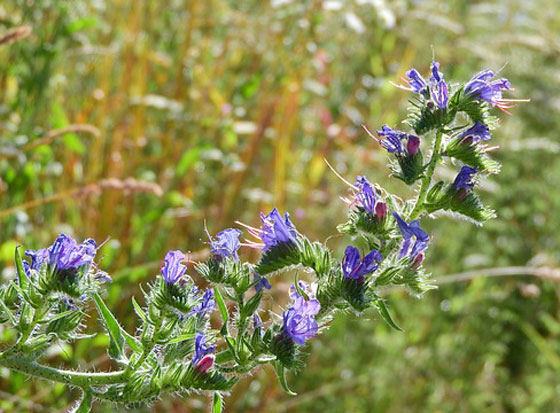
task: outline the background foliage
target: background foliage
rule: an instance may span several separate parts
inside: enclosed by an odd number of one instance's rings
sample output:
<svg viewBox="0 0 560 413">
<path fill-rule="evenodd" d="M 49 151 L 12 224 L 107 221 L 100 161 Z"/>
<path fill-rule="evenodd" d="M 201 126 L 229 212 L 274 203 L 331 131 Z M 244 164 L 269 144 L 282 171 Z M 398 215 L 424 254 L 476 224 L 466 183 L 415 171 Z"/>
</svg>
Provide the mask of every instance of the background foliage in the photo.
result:
<svg viewBox="0 0 560 413">
<path fill-rule="evenodd" d="M 339 317 L 325 336 L 313 342 L 307 368 L 291 380 L 298 397 L 285 396 L 267 368 L 240 383 L 226 402 L 231 411 L 540 411 L 555 411 L 560 393 L 560 334 L 558 272 L 538 273 L 535 268 L 559 265 L 560 221 L 559 165 L 560 99 L 560 15 L 553 0 L 440 1 L 326 0 L 174 0 L 163 2 L 152 0 L 5 0 L 0 6 L 0 34 L 18 26 L 32 26 L 32 35 L 10 45 L 0 45 L 0 267 L 3 279 L 13 277 L 13 248 L 20 243 L 31 249 L 48 244 L 61 230 L 108 241 L 103 248 L 101 266 L 114 276 L 108 299 L 130 331 L 135 327 L 129 298 L 138 293 L 138 285 L 152 279 L 167 249 L 192 250 L 194 259 L 207 255 L 204 221 L 212 234 L 238 220 L 256 224 L 258 212 L 274 206 L 290 211 L 298 228 L 313 239 L 325 240 L 344 217 L 345 205 L 337 199 L 346 189 L 326 168 L 325 157 L 347 178 L 364 173 L 373 181 L 388 183 L 384 152 L 359 128 L 363 122 L 373 129 L 403 118 L 407 94 L 391 86 L 412 65 L 424 72 L 433 52 L 449 79 L 465 80 L 483 67 L 502 70 L 516 88 L 515 97 L 531 97 L 532 103 L 518 108 L 493 138 L 504 171 L 485 187 L 484 199 L 500 216 L 482 229 L 444 219 L 428 230 L 435 235 L 427 265 L 442 285 L 419 301 L 399 291 L 387 291 L 404 333 L 390 330 L 372 313 L 368 320 Z M 49 411 L 65 409 L 72 397 L 59 387 L 0 370 L 0 411 Z M 112 367 L 102 349 L 107 338 L 98 336 L 77 346 L 52 348 L 53 365 Z M 207 400 L 202 396 L 186 400 L 165 400 L 150 408 L 155 411 L 204 411 Z M 516 277 L 482 277 L 488 268 L 521 266 Z M 291 278 L 275 279 L 273 294 L 283 297 Z M 470 270 L 469 282 L 459 282 L 448 274 Z M 392 181 L 390 190 L 405 195 L 405 186 Z M 342 248 L 334 237 L 327 242 L 331 248 Z M 110 405 L 97 405 L 97 411 L 112 410 Z M 6 339 L 12 332 L 0 331 Z"/>
</svg>

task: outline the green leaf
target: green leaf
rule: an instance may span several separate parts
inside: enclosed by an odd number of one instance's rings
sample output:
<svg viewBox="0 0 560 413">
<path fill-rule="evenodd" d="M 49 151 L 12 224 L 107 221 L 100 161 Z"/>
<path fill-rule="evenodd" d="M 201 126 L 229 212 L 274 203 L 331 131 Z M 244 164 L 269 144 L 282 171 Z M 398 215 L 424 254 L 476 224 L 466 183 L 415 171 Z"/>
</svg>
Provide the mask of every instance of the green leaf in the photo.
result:
<svg viewBox="0 0 560 413">
<path fill-rule="evenodd" d="M 20 252 L 19 251 L 20 246 L 18 245 L 15 250 L 15 261 L 18 279 L 19 285 L 22 289 L 26 288 L 29 282 L 27 275 L 25 272 Z"/>
<path fill-rule="evenodd" d="M 132 303 L 135 311 L 138 316 L 142 319 L 145 324 L 148 324 L 148 320 L 147 316 L 135 299 L 136 298 L 132 297 Z"/>
<path fill-rule="evenodd" d="M 142 351 L 143 347 L 139 342 L 122 328 L 112 313 L 108 308 L 97 292 L 93 295 L 97 310 L 104 322 L 108 332 L 110 340 L 109 349 L 109 354 L 114 358 L 121 361 L 124 357 L 124 341 L 135 351 Z"/>
<path fill-rule="evenodd" d="M 260 303 L 263 294 L 262 291 L 260 291 L 256 293 L 242 306 L 241 313 L 242 318 L 246 318 L 251 316 L 257 309 Z"/>
<path fill-rule="evenodd" d="M 305 290 L 301 288 L 300 284 L 299 283 L 298 276 L 296 273 L 295 278 L 294 287 L 295 287 L 297 294 L 304 297 L 306 301 L 310 299 Z"/>
<path fill-rule="evenodd" d="M 376 300 L 375 304 L 380 314 L 386 323 L 393 328 L 399 331 L 403 331 L 402 328 L 397 325 L 393 319 L 384 301 L 385 300 L 380 299 Z"/>
<path fill-rule="evenodd" d="M 75 33 L 98 25 L 98 20 L 97 18 L 92 16 L 87 16 L 89 17 L 85 17 L 72 21 L 67 27 L 67 29 L 69 33 Z"/>
<path fill-rule="evenodd" d="M 441 180 L 429 190 L 424 208 L 427 212 L 432 213 L 439 210 L 444 210 L 449 211 L 458 217 L 464 218 L 478 225 L 481 225 L 488 220 L 496 216 L 494 211 L 484 206 L 478 196 L 471 190 L 467 190 L 462 193 L 451 184 L 445 185 Z"/>
<path fill-rule="evenodd" d="M 17 325 L 17 321 L 10 310 L 6 305 L 2 299 L 0 299 L 0 306 L 1 308 L 9 319 L 13 326 Z"/>
<path fill-rule="evenodd" d="M 465 142 L 464 138 L 458 137 L 453 139 L 448 143 L 443 152 L 443 155 L 454 158 L 461 161 L 465 164 L 477 168 L 479 173 L 497 174 L 500 170 L 500 164 L 489 157 L 486 153 L 486 146 L 479 143 L 469 143 Z"/>
<path fill-rule="evenodd" d="M 293 396 L 298 395 L 289 389 L 287 381 L 285 367 L 278 361 L 272 363 L 274 367 L 279 381 L 284 391 L 289 395 Z"/>
<path fill-rule="evenodd" d="M 41 324 L 48 323 L 65 317 L 75 312 L 76 310 L 71 309 L 57 314 L 50 318 L 41 320 L 40 321 Z"/>
<path fill-rule="evenodd" d="M 213 398 L 212 409 L 212 413 L 222 413 L 223 409 L 223 401 L 220 393 L 218 392 L 214 392 Z"/>
<path fill-rule="evenodd" d="M 293 242 L 284 243 L 278 244 L 270 248 L 263 253 L 255 269 L 255 270 L 259 275 L 264 276 L 271 274 L 278 273 L 279 271 L 286 270 L 301 263 L 301 255 L 297 243 Z"/>
<path fill-rule="evenodd" d="M 176 167 L 176 175 L 179 177 L 183 176 L 194 163 L 199 159 L 202 148 L 197 147 L 189 150 L 185 152 L 178 163 Z"/>
<path fill-rule="evenodd" d="M 236 351 L 235 340 L 233 337 L 229 336 L 225 336 L 224 339 L 225 339 L 230 351 L 232 353 L 235 360 L 235 361 L 239 363 L 239 358 Z"/>
<path fill-rule="evenodd" d="M 53 103 L 51 107 L 50 119 L 49 119 L 55 129 L 60 129 L 68 126 L 69 122 L 67 117 L 61 105 L 57 103 Z M 73 151 L 79 154 L 85 153 L 85 146 L 80 139 L 75 133 L 65 133 L 63 139 L 65 145 L 68 149 Z"/>
<path fill-rule="evenodd" d="M 169 344 L 177 343 L 188 340 L 193 339 L 195 336 L 195 334 L 191 333 L 189 334 L 184 334 L 174 338 L 168 341 Z"/>
<path fill-rule="evenodd" d="M 216 302 L 220 311 L 224 323 L 221 330 L 221 334 L 224 335 L 228 335 L 228 330 L 227 326 L 228 322 L 228 310 L 222 295 L 217 285 L 213 287 Z"/>
</svg>

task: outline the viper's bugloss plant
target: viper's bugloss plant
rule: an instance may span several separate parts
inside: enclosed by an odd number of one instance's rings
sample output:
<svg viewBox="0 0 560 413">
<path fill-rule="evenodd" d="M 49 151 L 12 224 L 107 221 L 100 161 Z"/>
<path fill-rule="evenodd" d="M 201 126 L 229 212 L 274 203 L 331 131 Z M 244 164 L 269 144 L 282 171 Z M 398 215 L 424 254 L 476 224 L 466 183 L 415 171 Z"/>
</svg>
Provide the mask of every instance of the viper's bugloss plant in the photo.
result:
<svg viewBox="0 0 560 413">
<path fill-rule="evenodd" d="M 284 389 L 291 394 L 287 384 L 286 371 L 301 368 L 304 346 L 323 332 L 337 313 L 352 311 L 359 313 L 373 307 L 390 326 L 399 329 L 382 294 L 385 286 L 402 286 L 417 296 L 434 287 L 423 265 L 431 236 L 421 228 L 421 219 L 443 213 L 479 224 L 495 216 L 494 211 L 483 205 L 476 192 L 476 183 L 487 175 L 499 172 L 499 164 L 489 157 L 485 146 L 498 122 L 490 113 L 493 106 L 507 112 L 513 100 L 503 99 L 502 92 L 512 88 L 506 79 L 496 79 L 490 70 L 481 71 L 464 85 L 445 81 L 439 63 L 433 61 L 428 81 L 415 69 L 408 70 L 403 88 L 413 93 L 408 117 L 401 131 L 383 124 L 375 136 L 366 129 L 388 152 L 394 177 L 417 189 L 415 198 L 403 201 L 361 175 L 349 187 L 349 196 L 341 198 L 348 204 L 348 220 L 337 228 L 350 239 L 342 257 L 337 259 L 324 244 L 311 241 L 297 230 L 288 213 L 281 214 L 276 208 L 262 216 L 259 228 L 239 223 L 255 240 L 247 240 L 237 228 L 226 229 L 209 239 L 211 255 L 205 262 L 194 263 L 194 270 L 207 282 L 204 291 L 189 275 L 188 256 L 179 250 L 167 252 L 159 272 L 146 288 L 142 300 L 131 300 L 138 319 L 136 334 L 126 332 L 101 298 L 104 283 L 111 280 L 94 262 L 98 245 L 90 238 L 81 243 L 62 233 L 49 248 L 25 251 L 28 260 L 23 260 L 18 247 L 15 252 L 17 278 L 0 287 L 0 320 L 17 331 L 16 342 L 4 344 L 0 354 L 0 366 L 30 375 L 80 388 L 84 394 L 75 411 L 89 411 L 95 398 L 129 405 L 152 402 L 165 393 L 214 392 L 214 411 L 220 410 L 222 393 L 228 392 L 240 377 L 265 364 L 272 364 Z M 86 372 L 58 369 L 39 363 L 49 347 L 61 341 L 82 339 L 82 321 L 93 304 L 109 338 L 108 353 L 119 368 L 111 372 Z M 261 299 L 276 287 L 272 276 L 291 269 L 302 269 L 310 282 L 296 279 L 289 292 L 289 305 L 277 314 L 261 312 Z M 454 181 L 436 180 L 436 167 L 444 163 L 459 170 Z M 243 246 L 261 249 L 261 258 L 255 263 L 240 261 L 239 250 Z"/>
</svg>

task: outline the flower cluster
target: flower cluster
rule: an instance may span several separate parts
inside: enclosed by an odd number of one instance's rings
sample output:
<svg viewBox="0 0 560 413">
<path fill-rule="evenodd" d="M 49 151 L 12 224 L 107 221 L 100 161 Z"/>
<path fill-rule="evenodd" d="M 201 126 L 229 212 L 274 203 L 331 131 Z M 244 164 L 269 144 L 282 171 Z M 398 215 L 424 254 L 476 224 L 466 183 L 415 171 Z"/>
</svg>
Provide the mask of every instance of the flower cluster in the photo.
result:
<svg viewBox="0 0 560 413">
<path fill-rule="evenodd" d="M 70 269 L 77 269 L 84 266 L 91 266 L 97 251 L 97 243 L 92 239 L 87 239 L 79 244 L 72 238 L 65 234 L 60 234 L 51 247 L 35 250 L 26 250 L 25 255 L 31 258 L 31 264 L 27 264 L 28 268 L 39 271 L 42 266 L 46 264 L 58 271 L 62 271 Z"/>
<path fill-rule="evenodd" d="M 406 123 L 412 131 L 406 132 L 383 125 L 375 138 L 392 157 L 390 165 L 393 175 L 417 191 L 413 199 L 403 200 L 390 194 L 379 185 L 370 183 L 365 176 L 357 176 L 354 185 L 342 178 L 350 187 L 351 196 L 342 199 L 349 205 L 347 222 L 337 228 L 351 239 L 338 247 L 345 249 L 338 260 L 326 244 L 311 241 L 297 230 L 288 213 L 282 214 L 275 208 L 268 214 L 260 213 L 261 225 L 258 229 L 238 222 L 255 240 L 240 242 L 242 231 L 231 227 L 209 237 L 210 257 L 202 262 L 193 262 L 180 250 L 169 251 L 165 256 L 158 275 L 143 290 L 143 299 L 131 301 L 139 323 L 136 334 L 128 334 L 105 304 L 101 295 L 104 281 L 110 281 L 109 276 L 98 269 L 94 259 L 99 247 L 93 239 L 87 239 L 80 244 L 62 233 L 49 248 L 25 251 L 29 261 L 24 261 L 16 248 L 17 279 L 0 286 L 0 322 L 9 324 L 18 337 L 0 353 L 0 366 L 83 389 L 83 411 L 88 411 L 94 398 L 127 404 L 151 402 L 165 392 L 213 391 L 218 401 L 221 393 L 229 391 L 239 377 L 266 363 L 272 364 L 284 389 L 293 395 L 287 384 L 286 371 L 302 367 L 302 348 L 325 329 L 337 313 L 373 309 L 392 327 L 399 329 L 381 292 L 385 286 L 403 286 L 418 296 L 433 287 L 423 265 L 430 238 L 419 222 L 427 215 L 442 211 L 480 224 L 494 216 L 476 194 L 475 183 L 489 174 L 499 172 L 499 165 L 489 157 L 484 147 L 497 123 L 488 112 L 494 106 L 506 111 L 514 100 L 505 100 L 501 94 L 512 87 L 507 79 L 494 79 L 494 73 L 488 70 L 479 73 L 463 85 L 445 82 L 439 62 L 432 62 L 428 81 L 415 68 L 406 72 L 405 86 L 398 86 L 415 93 Z M 75 340 L 83 337 L 78 331 L 92 301 L 109 339 L 108 353 L 121 369 L 115 372 L 90 374 L 44 367 L 37 362 L 57 340 Z M 290 287 L 287 308 L 280 314 L 261 311 L 261 302 L 269 290 L 281 288 L 282 284 L 271 282 L 273 276 L 291 270 L 297 281 Z M 437 166 L 447 157 L 460 167 L 454 181 L 435 180 Z M 242 260 L 241 246 L 257 248 L 262 252 L 256 264 Z M 314 277 L 311 283 L 298 279 L 301 269 L 306 277 Z M 430 148 L 425 158 L 420 146 Z"/>
</svg>

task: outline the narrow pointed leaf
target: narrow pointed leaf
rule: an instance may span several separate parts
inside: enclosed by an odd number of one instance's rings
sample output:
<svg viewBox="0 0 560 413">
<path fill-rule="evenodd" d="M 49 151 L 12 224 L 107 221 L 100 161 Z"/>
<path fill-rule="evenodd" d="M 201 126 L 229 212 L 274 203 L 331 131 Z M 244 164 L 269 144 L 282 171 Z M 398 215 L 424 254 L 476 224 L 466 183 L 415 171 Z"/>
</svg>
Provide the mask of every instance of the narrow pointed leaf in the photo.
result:
<svg viewBox="0 0 560 413">
<path fill-rule="evenodd" d="M 287 382 L 286 375 L 285 367 L 279 362 L 274 362 L 273 365 L 275 369 L 278 379 L 281 385 L 281 386 L 286 393 L 292 396 L 298 395 L 297 394 L 290 390 L 290 389 Z"/>
<path fill-rule="evenodd" d="M 122 328 L 112 313 L 108 308 L 101 298 L 98 293 L 95 293 L 93 297 L 98 311 L 108 331 L 110 339 L 110 345 L 109 352 L 111 356 L 117 359 L 122 359 L 124 356 L 124 341 L 135 351 L 142 351 L 142 345 Z"/>
<path fill-rule="evenodd" d="M 224 322 L 221 332 L 222 335 L 228 335 L 228 330 L 227 326 L 228 322 L 228 310 L 222 295 L 217 285 L 213 287 L 215 299 L 217 304 L 223 320 Z"/>
<path fill-rule="evenodd" d="M 393 319 L 384 301 L 382 300 L 377 300 L 375 304 L 380 314 L 386 323 L 393 328 L 399 331 L 403 331 L 402 328 L 397 325 Z"/>
<path fill-rule="evenodd" d="M 138 316 L 142 319 L 145 324 L 148 324 L 148 320 L 147 316 L 141 307 L 137 302 L 133 296 L 132 298 L 132 303 L 135 311 Z"/>
<path fill-rule="evenodd" d="M 27 275 L 24 270 L 23 263 L 19 249 L 21 246 L 18 245 L 15 250 L 15 261 L 19 285 L 22 289 L 26 288 L 29 282 Z"/>
<path fill-rule="evenodd" d="M 168 341 L 169 344 L 176 343 L 177 343 L 191 339 L 193 339 L 195 336 L 194 332 L 193 334 L 184 334 L 174 338 Z"/>
<path fill-rule="evenodd" d="M 214 392 L 212 407 L 212 413 L 222 413 L 223 409 L 223 401 L 220 393 L 218 392 Z"/>
</svg>

